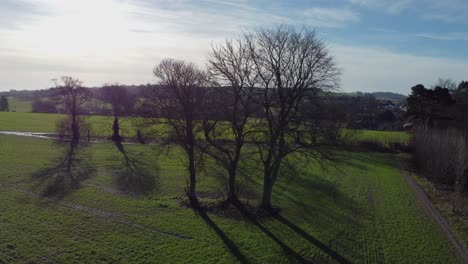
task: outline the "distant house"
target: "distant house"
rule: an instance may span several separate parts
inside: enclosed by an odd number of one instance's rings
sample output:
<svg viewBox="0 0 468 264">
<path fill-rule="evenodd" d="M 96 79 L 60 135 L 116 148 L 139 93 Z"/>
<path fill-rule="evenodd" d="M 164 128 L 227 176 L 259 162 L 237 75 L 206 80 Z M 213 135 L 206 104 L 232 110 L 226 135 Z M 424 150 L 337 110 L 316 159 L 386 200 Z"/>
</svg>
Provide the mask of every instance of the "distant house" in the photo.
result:
<svg viewBox="0 0 468 264">
<path fill-rule="evenodd" d="M 391 110 L 395 109 L 396 106 L 395 103 L 389 100 L 378 100 L 379 105 L 379 109 L 384 110 Z"/>
</svg>

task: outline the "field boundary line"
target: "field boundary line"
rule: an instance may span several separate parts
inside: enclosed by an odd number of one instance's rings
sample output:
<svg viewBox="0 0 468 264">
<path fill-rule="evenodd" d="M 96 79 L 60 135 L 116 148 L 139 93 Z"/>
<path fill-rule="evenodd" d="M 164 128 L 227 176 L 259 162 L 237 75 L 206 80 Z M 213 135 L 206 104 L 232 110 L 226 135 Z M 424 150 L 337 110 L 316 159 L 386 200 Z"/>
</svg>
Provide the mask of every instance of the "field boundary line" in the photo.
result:
<svg viewBox="0 0 468 264">
<path fill-rule="evenodd" d="M 440 213 L 434 206 L 427 196 L 423 189 L 417 184 L 408 172 L 402 170 L 402 173 L 409 184 L 415 192 L 420 202 L 423 206 L 425 210 L 431 218 L 435 221 L 446 236 L 453 246 L 458 259 L 459 259 L 460 263 L 468 263 L 468 251 L 464 244 L 455 234 L 450 226 Z"/>
</svg>

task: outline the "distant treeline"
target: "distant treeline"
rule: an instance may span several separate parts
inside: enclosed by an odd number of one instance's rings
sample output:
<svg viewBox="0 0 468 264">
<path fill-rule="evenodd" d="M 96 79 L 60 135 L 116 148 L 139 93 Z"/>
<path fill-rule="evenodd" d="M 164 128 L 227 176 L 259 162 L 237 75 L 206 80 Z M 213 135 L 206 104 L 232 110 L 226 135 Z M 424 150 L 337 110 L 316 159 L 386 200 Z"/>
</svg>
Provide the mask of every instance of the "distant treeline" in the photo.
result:
<svg viewBox="0 0 468 264">
<path fill-rule="evenodd" d="M 404 121 L 404 112 L 401 111 L 400 107 L 404 102 L 405 96 L 398 94 L 385 92 L 367 93 L 357 92 L 355 93 L 331 93 L 323 96 L 323 100 L 317 108 L 316 115 L 322 119 L 334 118 L 346 123 L 347 127 L 352 128 L 386 130 L 398 130 L 402 129 Z M 4 95 L 14 97 L 20 100 L 32 101 L 32 112 L 37 113 L 65 113 L 65 108 L 56 101 L 56 88 L 49 88 L 51 89 L 28 91 L 15 91 L 3 92 Z M 159 90 L 161 95 L 164 94 L 164 86 L 148 84 L 146 85 L 119 85 L 126 90 L 127 95 L 133 98 L 134 106 L 132 111 L 126 111 L 124 115 L 154 116 L 153 109 L 146 103 L 144 99 L 149 90 L 153 92 Z M 109 116 L 113 115 L 112 107 L 102 99 L 102 95 L 103 87 L 88 88 L 94 98 L 83 106 L 83 114 L 88 115 L 98 115 Z M 225 90 L 220 88 L 220 96 L 226 97 Z M 213 116 L 214 119 L 224 119 L 221 112 L 218 116 Z M 263 113 L 259 110 L 253 116 L 260 117 Z M 205 89 L 217 89 L 211 87 Z M 216 94 L 212 92 L 211 95 Z"/>
</svg>

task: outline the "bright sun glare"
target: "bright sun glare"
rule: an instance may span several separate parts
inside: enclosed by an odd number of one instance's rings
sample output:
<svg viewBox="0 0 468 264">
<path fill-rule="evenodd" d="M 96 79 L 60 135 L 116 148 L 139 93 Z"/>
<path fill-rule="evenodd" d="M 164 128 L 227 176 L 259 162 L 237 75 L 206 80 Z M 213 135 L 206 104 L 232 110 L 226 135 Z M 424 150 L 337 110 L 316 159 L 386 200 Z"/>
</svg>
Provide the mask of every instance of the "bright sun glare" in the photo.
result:
<svg viewBox="0 0 468 264">
<path fill-rule="evenodd" d="M 126 48 L 131 40 L 131 28 L 132 23 L 127 12 L 129 6 L 125 3 L 108 0 L 89 0 L 73 1 L 53 0 L 47 2 L 49 10 L 53 15 L 38 19 L 35 23 L 25 26 L 24 30 L 17 36 L 20 40 L 16 42 L 26 45 L 25 49 L 30 51 L 33 54 L 40 54 L 40 56 L 49 56 L 53 57 L 71 54 L 81 57 L 89 57 L 98 56 L 101 58 L 106 58 Z"/>
</svg>

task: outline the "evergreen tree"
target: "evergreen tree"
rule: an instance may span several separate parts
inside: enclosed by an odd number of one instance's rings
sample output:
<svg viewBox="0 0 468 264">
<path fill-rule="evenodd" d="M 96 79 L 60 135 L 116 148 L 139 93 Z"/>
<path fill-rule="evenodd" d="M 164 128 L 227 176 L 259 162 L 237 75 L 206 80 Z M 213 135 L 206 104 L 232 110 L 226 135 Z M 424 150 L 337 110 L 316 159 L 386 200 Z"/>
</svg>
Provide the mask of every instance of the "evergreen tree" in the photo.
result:
<svg viewBox="0 0 468 264">
<path fill-rule="evenodd" d="M 0 112 L 8 112 L 9 110 L 9 106 L 8 99 L 4 96 L 3 95 L 0 99 Z"/>
</svg>

